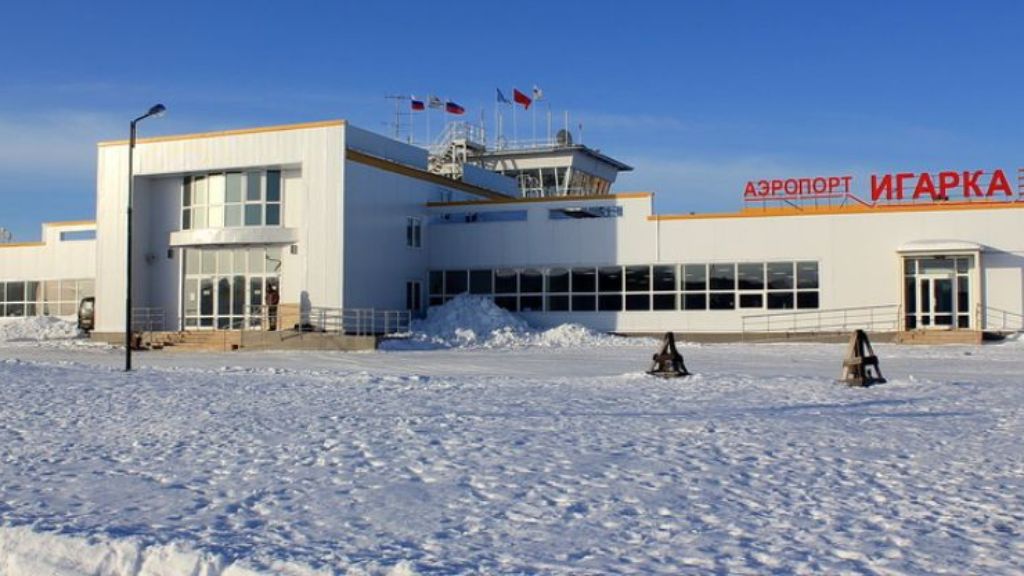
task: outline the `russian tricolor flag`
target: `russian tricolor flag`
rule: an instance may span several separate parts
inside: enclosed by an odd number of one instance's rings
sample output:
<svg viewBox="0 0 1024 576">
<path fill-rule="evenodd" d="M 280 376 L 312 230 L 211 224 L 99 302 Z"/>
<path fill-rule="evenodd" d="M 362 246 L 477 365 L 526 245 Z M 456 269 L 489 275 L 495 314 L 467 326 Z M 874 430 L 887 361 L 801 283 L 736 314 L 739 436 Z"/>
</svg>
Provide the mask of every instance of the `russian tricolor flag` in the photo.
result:
<svg viewBox="0 0 1024 576">
<path fill-rule="evenodd" d="M 412 111 L 421 111 L 425 110 L 425 102 L 416 98 L 415 96 L 412 96 L 410 100 L 411 106 Z"/>
<path fill-rule="evenodd" d="M 461 115 L 465 113 L 465 109 L 461 106 L 454 102 L 448 101 L 445 105 L 445 111 L 450 114 L 457 115 Z"/>
</svg>

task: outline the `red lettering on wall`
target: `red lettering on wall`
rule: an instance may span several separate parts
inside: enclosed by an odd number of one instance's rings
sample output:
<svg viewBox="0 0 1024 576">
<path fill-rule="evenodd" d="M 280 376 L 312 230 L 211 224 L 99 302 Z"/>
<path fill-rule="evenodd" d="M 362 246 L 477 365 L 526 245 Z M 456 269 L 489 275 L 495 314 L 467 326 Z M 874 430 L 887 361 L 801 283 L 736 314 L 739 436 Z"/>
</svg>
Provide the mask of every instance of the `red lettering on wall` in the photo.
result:
<svg viewBox="0 0 1024 576">
<path fill-rule="evenodd" d="M 935 186 L 931 176 L 927 173 L 922 173 L 919 177 L 914 190 L 913 199 L 915 200 L 927 193 L 933 200 L 938 198 Z"/>
<path fill-rule="evenodd" d="M 986 195 L 990 197 L 997 191 L 1002 191 L 1007 196 L 1012 196 L 1013 194 L 1008 181 L 1002 169 L 995 170 L 991 179 L 989 185 Z"/>
<path fill-rule="evenodd" d="M 939 174 L 939 198 L 944 199 L 948 199 L 948 191 L 960 185 L 960 177 L 959 173 L 951 171 L 946 171 Z"/>
<path fill-rule="evenodd" d="M 877 201 L 884 192 L 887 200 L 891 200 L 893 192 L 892 184 L 892 175 L 887 174 L 882 177 L 880 181 L 876 175 L 871 175 L 871 195 L 872 201 Z"/>
<path fill-rule="evenodd" d="M 983 171 L 978 170 L 973 172 L 965 171 L 963 173 L 963 194 L 966 199 L 972 196 L 980 197 L 984 195 L 978 185 L 979 178 L 983 175 Z"/>
<path fill-rule="evenodd" d="M 895 198 L 901 201 L 904 197 L 904 181 L 912 179 L 915 175 L 912 173 L 900 173 L 896 175 L 896 193 Z"/>
</svg>

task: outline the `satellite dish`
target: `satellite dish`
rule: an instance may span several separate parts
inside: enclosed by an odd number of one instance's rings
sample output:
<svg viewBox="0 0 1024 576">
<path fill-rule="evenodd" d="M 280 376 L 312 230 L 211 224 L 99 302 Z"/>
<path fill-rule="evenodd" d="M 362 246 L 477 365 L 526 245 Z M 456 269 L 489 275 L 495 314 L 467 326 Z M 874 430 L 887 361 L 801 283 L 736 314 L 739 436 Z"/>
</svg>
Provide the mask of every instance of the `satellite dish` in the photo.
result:
<svg viewBox="0 0 1024 576">
<path fill-rule="evenodd" d="M 556 142 L 559 147 L 568 147 L 573 145 L 573 139 L 571 134 L 568 130 L 560 129 L 556 135 Z"/>
</svg>

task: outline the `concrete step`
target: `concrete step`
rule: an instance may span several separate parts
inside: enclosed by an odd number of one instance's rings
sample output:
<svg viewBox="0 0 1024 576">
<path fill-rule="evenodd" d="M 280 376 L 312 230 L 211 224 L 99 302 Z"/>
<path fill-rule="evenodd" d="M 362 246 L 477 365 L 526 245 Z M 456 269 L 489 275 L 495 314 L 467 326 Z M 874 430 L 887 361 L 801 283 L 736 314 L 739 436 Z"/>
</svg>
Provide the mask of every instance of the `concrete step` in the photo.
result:
<svg viewBox="0 0 1024 576">
<path fill-rule="evenodd" d="M 903 344 L 920 344 L 924 345 L 943 344 L 981 344 L 983 340 L 983 333 L 977 330 L 957 329 L 952 329 L 948 330 L 914 330 L 902 332 L 897 335 L 896 342 Z"/>
</svg>

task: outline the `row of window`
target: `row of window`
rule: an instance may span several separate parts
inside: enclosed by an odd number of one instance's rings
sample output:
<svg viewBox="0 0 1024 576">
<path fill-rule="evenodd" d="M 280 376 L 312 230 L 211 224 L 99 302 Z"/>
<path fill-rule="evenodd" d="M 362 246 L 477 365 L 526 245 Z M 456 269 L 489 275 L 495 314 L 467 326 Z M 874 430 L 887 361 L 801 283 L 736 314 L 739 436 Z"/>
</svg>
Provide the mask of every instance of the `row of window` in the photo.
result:
<svg viewBox="0 0 1024 576">
<path fill-rule="evenodd" d="M 438 305 L 458 294 L 467 293 L 492 296 L 498 305 L 514 311 L 602 311 L 778 309 L 817 309 L 819 305 L 819 267 L 817 262 L 780 262 L 610 266 L 601 267 L 453 270 L 430 272 L 430 305 Z"/>
<path fill-rule="evenodd" d="M 241 227 L 246 226 L 281 226 L 281 172 L 276 170 L 266 171 L 230 172 L 186 176 L 183 180 L 181 226 L 183 230 L 196 229 Z"/>
<path fill-rule="evenodd" d="M 226 249 L 188 249 L 184 251 L 185 269 L 186 276 L 207 276 L 214 275 L 279 273 L 281 268 L 282 249 L 278 247 L 258 247 L 254 248 Z"/>
<path fill-rule="evenodd" d="M 76 314 L 78 305 L 81 299 L 94 296 L 94 281 L 90 279 L 66 279 L 62 280 L 0 282 L 0 317 L 14 317 L 44 315 L 55 315 L 68 316 Z"/>
<path fill-rule="evenodd" d="M 466 212 L 456 212 L 439 214 L 432 219 L 433 224 L 453 224 L 527 221 L 529 213 L 525 210 L 503 210 L 501 211 Z M 557 208 L 548 210 L 548 217 L 552 220 L 573 220 L 603 218 L 617 218 L 623 216 L 623 210 L 622 206 L 606 205 L 598 205 L 596 206 L 570 207 Z"/>
</svg>

